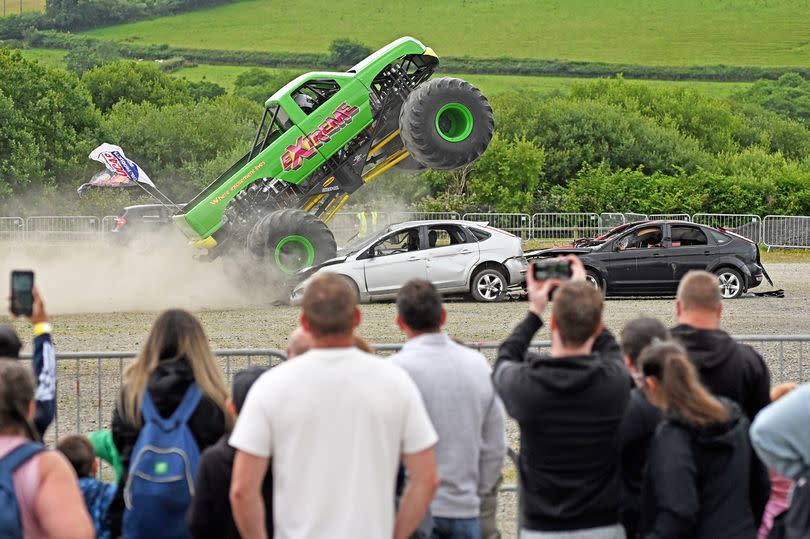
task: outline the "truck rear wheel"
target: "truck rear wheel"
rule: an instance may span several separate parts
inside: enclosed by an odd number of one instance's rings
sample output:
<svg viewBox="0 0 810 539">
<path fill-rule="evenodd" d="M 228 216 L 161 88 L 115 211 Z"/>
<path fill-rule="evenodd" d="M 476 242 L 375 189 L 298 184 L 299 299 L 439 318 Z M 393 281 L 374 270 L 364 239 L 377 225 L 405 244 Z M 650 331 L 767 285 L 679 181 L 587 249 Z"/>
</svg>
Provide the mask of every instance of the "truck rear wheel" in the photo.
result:
<svg viewBox="0 0 810 539">
<path fill-rule="evenodd" d="M 336 256 L 336 243 L 333 235 L 325 223 L 303 210 L 286 209 L 275 211 L 264 216 L 254 226 L 247 237 L 247 250 L 253 257 L 269 260 L 282 274 L 291 275 L 304 268 L 319 264 Z"/>
<path fill-rule="evenodd" d="M 424 82 L 409 94 L 402 107 L 399 120 L 402 141 L 416 162 L 433 169 L 449 170 L 461 167 L 473 162 L 484 152 L 492 137 L 494 129 L 494 120 L 492 110 L 487 100 L 480 91 L 469 83 L 457 78 L 443 77 Z"/>
</svg>

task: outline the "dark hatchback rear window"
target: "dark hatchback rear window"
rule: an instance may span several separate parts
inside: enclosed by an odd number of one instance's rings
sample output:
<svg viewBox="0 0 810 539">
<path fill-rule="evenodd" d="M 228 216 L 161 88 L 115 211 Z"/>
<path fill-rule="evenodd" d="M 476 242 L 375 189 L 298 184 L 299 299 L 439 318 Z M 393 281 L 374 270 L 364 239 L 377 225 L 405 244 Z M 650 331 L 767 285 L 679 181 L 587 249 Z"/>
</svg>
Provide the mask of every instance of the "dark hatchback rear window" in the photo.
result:
<svg viewBox="0 0 810 539">
<path fill-rule="evenodd" d="M 731 241 L 731 238 L 718 231 L 712 230 L 710 232 L 715 241 L 720 245 L 722 245 Z"/>
<path fill-rule="evenodd" d="M 672 247 L 700 246 L 708 244 L 708 239 L 702 229 L 692 226 L 672 226 L 671 235 L 671 241 Z"/>
</svg>

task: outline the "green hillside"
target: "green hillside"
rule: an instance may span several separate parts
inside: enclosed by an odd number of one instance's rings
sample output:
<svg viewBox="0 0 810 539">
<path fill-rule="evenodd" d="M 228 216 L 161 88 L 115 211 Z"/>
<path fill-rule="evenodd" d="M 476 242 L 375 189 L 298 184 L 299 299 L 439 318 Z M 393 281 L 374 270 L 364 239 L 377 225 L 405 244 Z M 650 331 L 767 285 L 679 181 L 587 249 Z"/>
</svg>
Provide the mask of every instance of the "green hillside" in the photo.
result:
<svg viewBox="0 0 810 539">
<path fill-rule="evenodd" d="M 616 3 L 599 0 L 420 0 L 382 3 L 375 0 L 315 0 L 297 5 L 269 0 L 245 0 L 220 7 L 146 21 L 94 30 L 88 33 L 96 37 L 197 48 L 303 52 L 324 52 L 335 37 L 351 37 L 375 48 L 403 34 L 418 37 L 442 55 L 486 57 L 502 56 L 634 63 L 652 65 L 686 65 L 725 64 L 769 66 L 806 65 L 810 62 L 810 0 L 622 0 Z"/>
</svg>

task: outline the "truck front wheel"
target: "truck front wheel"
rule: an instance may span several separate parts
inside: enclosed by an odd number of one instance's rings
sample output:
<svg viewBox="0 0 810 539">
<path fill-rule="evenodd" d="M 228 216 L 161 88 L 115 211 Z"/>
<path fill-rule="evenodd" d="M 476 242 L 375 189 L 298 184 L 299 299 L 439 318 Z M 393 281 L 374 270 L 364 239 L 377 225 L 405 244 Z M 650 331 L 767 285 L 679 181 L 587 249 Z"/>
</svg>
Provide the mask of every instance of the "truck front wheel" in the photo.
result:
<svg viewBox="0 0 810 539">
<path fill-rule="evenodd" d="M 292 275 L 304 268 L 319 264 L 336 256 L 336 243 L 333 235 L 326 224 L 307 212 L 293 209 L 276 210 L 264 216 L 252 228 L 247 239 L 247 251 L 255 258 L 266 260 L 283 274 Z"/>
<path fill-rule="evenodd" d="M 445 77 L 425 81 L 409 94 L 402 107 L 399 120 L 401 140 L 415 161 L 426 167 L 441 170 L 451 170 L 470 164 L 484 152 L 493 136 L 494 126 L 493 112 L 487 100 L 480 91 L 469 83 L 458 78 Z"/>
</svg>

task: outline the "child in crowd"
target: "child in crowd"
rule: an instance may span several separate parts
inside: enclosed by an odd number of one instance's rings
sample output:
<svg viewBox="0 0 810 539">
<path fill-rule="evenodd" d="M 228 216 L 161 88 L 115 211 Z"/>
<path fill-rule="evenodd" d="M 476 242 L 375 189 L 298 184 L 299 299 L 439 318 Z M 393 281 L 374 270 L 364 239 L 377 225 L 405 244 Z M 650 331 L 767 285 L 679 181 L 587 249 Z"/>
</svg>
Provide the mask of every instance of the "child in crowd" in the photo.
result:
<svg viewBox="0 0 810 539">
<path fill-rule="evenodd" d="M 113 441 L 111 430 L 100 430 L 89 433 L 88 438 L 92 445 L 96 456 L 108 464 L 113 468 L 115 475 L 115 483 L 118 484 L 121 478 L 123 471 L 120 455 Z"/>
<path fill-rule="evenodd" d="M 115 485 L 102 482 L 95 478 L 98 468 L 98 464 L 92 443 L 87 437 L 76 435 L 63 438 L 57 445 L 57 450 L 65 455 L 75 470 L 79 480 L 79 486 L 84 498 L 87 509 L 92 519 L 98 539 L 112 539 L 108 519 L 108 509 L 117 489 Z"/>
</svg>

